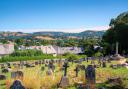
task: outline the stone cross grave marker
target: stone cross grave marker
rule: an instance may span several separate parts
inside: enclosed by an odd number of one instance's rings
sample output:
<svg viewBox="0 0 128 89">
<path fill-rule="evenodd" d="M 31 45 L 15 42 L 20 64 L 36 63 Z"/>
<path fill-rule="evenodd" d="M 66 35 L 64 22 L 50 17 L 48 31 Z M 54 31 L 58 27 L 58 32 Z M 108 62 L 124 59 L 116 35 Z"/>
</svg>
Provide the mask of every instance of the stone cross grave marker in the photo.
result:
<svg viewBox="0 0 128 89">
<path fill-rule="evenodd" d="M 67 68 L 69 67 L 68 62 L 65 62 L 63 66 L 64 68 L 64 76 L 68 75 L 67 74 Z"/>
<path fill-rule="evenodd" d="M 67 69 L 69 66 L 68 67 L 68 62 L 66 60 L 63 66 L 64 68 L 64 77 L 63 75 L 59 84 L 59 87 L 66 88 L 69 84 L 69 80 L 67 76 Z"/>
</svg>

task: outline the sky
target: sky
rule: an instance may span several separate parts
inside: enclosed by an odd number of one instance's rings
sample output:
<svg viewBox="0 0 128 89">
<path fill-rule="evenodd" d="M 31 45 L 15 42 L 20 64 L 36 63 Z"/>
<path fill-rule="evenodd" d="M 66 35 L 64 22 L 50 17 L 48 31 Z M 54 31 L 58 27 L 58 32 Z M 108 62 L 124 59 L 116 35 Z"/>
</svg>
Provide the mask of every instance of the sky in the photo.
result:
<svg viewBox="0 0 128 89">
<path fill-rule="evenodd" d="M 0 31 L 18 31 L 27 32 L 46 31 L 54 31 L 73 32 L 80 32 L 86 30 L 104 30 L 108 29 L 111 18 L 116 18 L 119 14 L 123 12 L 128 11 L 128 0 L 0 0 Z"/>
</svg>

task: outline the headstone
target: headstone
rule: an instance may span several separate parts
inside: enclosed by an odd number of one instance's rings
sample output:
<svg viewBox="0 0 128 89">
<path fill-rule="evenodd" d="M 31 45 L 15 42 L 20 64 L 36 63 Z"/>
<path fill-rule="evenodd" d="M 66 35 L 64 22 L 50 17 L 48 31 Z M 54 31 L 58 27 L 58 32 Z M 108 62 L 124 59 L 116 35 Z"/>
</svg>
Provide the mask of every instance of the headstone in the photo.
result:
<svg viewBox="0 0 128 89">
<path fill-rule="evenodd" d="M 53 72 L 51 69 L 48 69 L 46 73 L 46 74 L 50 76 L 51 74 L 52 76 Z"/>
<path fill-rule="evenodd" d="M 122 81 L 120 77 L 115 77 L 117 78 L 109 78 L 108 81 L 109 84 L 117 85 L 122 84 Z"/>
<path fill-rule="evenodd" d="M 113 69 L 117 69 L 117 65 L 116 64 L 113 64 L 109 66 L 113 68 Z"/>
<path fill-rule="evenodd" d="M 35 63 L 35 65 L 38 65 L 39 64 L 37 60 Z"/>
<path fill-rule="evenodd" d="M 28 64 L 24 65 L 28 68 L 36 67 L 32 64 L 26 63 Z"/>
<path fill-rule="evenodd" d="M 22 84 L 20 80 L 15 80 L 11 86 L 10 85 L 10 89 L 25 89 L 25 88 Z"/>
<path fill-rule="evenodd" d="M 50 63 L 49 61 L 48 68 L 51 69 L 54 73 L 55 67 L 55 66 L 52 61 Z"/>
<path fill-rule="evenodd" d="M 106 67 L 106 61 L 103 61 L 102 63 L 102 67 Z"/>
<path fill-rule="evenodd" d="M 86 71 L 86 78 L 87 82 L 86 89 L 95 89 L 95 82 L 96 84 L 95 80 L 96 76 L 95 73 L 95 69 L 92 65 L 88 65 L 88 68 L 87 66 L 85 73 Z"/>
<path fill-rule="evenodd" d="M 2 73 L 8 73 L 10 71 L 6 68 L 4 69 L 2 69 Z"/>
<path fill-rule="evenodd" d="M 58 86 L 59 87 L 65 88 L 69 86 L 69 80 L 67 76 L 63 76 L 61 79 L 61 80 Z"/>
<path fill-rule="evenodd" d="M 15 78 L 13 79 L 18 78 L 23 78 L 24 75 L 22 71 L 13 71 L 15 72 L 11 72 L 11 78 Z"/>
<path fill-rule="evenodd" d="M 39 63 L 40 66 L 42 63 L 41 59 L 38 63 Z"/>
<path fill-rule="evenodd" d="M 0 80 L 5 80 L 6 78 L 6 76 L 2 74 L 0 74 Z"/>
<path fill-rule="evenodd" d="M 77 65 L 74 71 L 76 72 L 76 77 L 78 77 L 79 67 Z"/>
<path fill-rule="evenodd" d="M 11 64 L 10 63 L 6 63 L 8 68 L 11 68 Z"/>
<path fill-rule="evenodd" d="M 5 67 L 5 65 L 3 64 L 1 64 L 1 69 L 4 69 Z"/>
<path fill-rule="evenodd" d="M 41 68 L 41 71 L 44 71 L 45 69 L 45 67 L 43 65 Z"/>
<path fill-rule="evenodd" d="M 68 85 L 69 87 L 69 80 L 67 76 L 67 69 L 69 66 L 68 67 L 68 62 L 66 60 L 63 66 L 64 68 L 64 77 L 63 75 L 59 84 L 59 87 L 66 88 Z"/>
<path fill-rule="evenodd" d="M 69 67 L 68 62 L 65 62 L 63 66 L 64 68 L 64 76 L 68 75 L 67 74 L 67 68 Z"/>
<path fill-rule="evenodd" d="M 81 70 L 85 70 L 85 65 L 78 65 L 79 69 Z"/>
<path fill-rule="evenodd" d="M 89 59 L 87 56 L 87 63 Z"/>
</svg>

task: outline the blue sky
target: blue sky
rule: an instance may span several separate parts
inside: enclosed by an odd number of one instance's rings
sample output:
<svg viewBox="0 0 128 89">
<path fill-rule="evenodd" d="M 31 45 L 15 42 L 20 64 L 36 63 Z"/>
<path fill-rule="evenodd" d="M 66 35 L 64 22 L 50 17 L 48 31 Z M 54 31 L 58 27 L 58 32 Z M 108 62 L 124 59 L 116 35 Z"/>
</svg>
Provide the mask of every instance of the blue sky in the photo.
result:
<svg viewBox="0 0 128 89">
<path fill-rule="evenodd" d="M 74 32 L 78 32 L 87 29 L 98 30 L 103 29 L 103 30 L 107 28 L 111 18 L 115 18 L 118 15 L 123 12 L 128 11 L 128 0 L 0 0 L 0 31 L 21 31 L 25 32 L 44 31 L 57 31 Z"/>
</svg>

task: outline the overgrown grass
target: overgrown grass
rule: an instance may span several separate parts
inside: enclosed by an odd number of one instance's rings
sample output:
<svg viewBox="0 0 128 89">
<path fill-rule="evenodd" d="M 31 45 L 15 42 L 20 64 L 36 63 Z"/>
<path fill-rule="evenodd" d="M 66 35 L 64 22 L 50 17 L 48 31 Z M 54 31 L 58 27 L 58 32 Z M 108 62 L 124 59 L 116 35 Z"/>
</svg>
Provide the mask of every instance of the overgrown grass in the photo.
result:
<svg viewBox="0 0 128 89">
<path fill-rule="evenodd" d="M 61 69 L 59 65 L 59 64 L 54 65 L 56 66 L 55 72 L 50 76 L 46 75 L 46 73 L 47 69 L 48 71 L 47 66 L 44 71 L 41 71 L 41 66 L 44 66 L 44 63 L 43 65 L 39 65 L 33 68 L 25 68 L 25 66 L 22 70 L 24 73 L 24 77 L 22 81 L 23 85 L 27 88 L 36 89 L 40 89 L 40 87 L 44 88 L 45 89 L 56 89 L 57 85 L 60 81 L 63 74 L 63 72 L 59 70 Z M 124 68 L 113 69 L 109 67 L 111 64 L 115 64 L 119 62 L 113 61 L 112 62 L 112 63 L 107 64 L 107 68 L 97 68 L 96 71 L 96 79 L 97 87 L 102 86 L 106 86 L 106 87 L 108 86 L 104 83 L 106 82 L 108 78 L 117 77 L 119 77 L 123 79 L 123 83 L 126 85 L 128 85 L 128 69 Z M 69 79 L 70 86 L 67 88 L 65 89 L 78 89 L 75 86 L 75 84 L 82 81 L 85 85 L 86 84 L 85 73 L 85 71 L 79 71 L 79 73 L 78 77 L 75 77 L 75 70 L 74 72 L 75 66 L 78 64 L 74 63 L 69 63 L 68 74 L 66 75 L 70 78 Z M 6 84 L 6 86 L 1 86 L 0 89 L 5 89 L 11 85 L 14 80 L 15 79 L 10 79 L 10 73 L 7 73 L 6 76 L 7 76 L 7 80 L 2 82 Z M 90 64 L 91 61 L 87 62 L 83 62 L 82 64 L 86 66 L 89 64 Z"/>
</svg>

